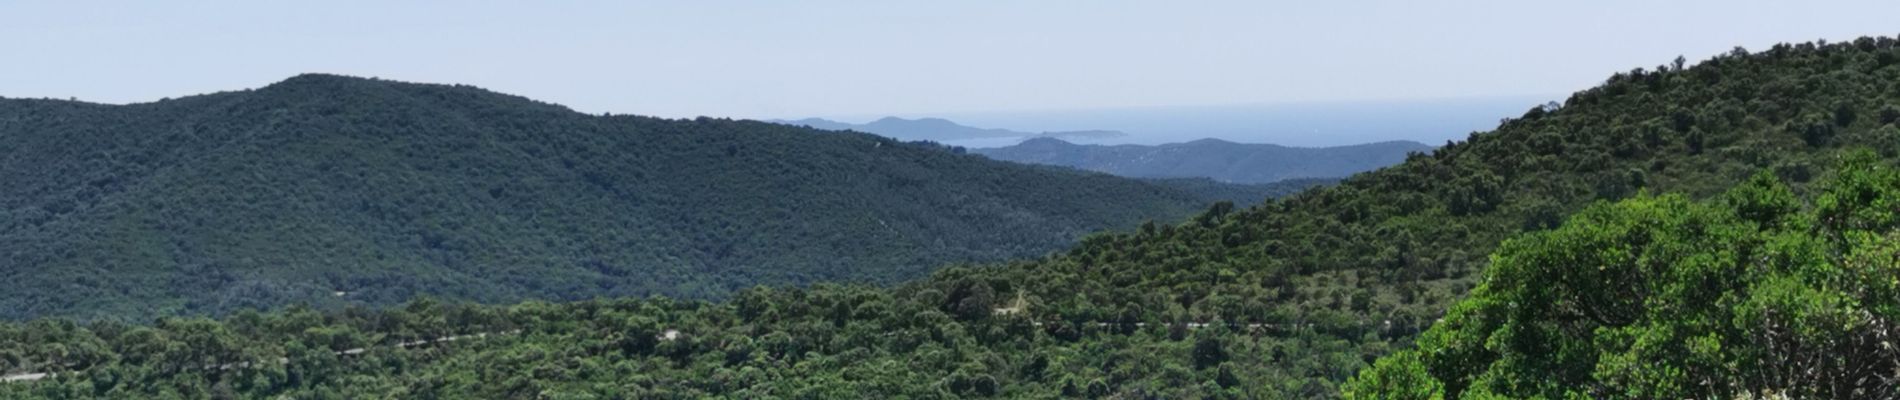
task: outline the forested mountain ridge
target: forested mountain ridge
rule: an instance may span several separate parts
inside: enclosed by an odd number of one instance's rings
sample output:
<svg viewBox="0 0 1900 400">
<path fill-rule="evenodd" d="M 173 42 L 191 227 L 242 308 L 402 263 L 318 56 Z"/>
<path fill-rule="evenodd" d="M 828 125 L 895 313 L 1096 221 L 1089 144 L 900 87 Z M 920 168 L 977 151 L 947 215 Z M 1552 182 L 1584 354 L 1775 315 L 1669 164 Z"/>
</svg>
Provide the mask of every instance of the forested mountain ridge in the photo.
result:
<svg viewBox="0 0 1900 400">
<path fill-rule="evenodd" d="M 0 279 L 0 318 L 198 314 L 287 304 L 396 303 L 420 294 L 489 302 L 662 294 L 690 298 L 719 298 L 740 287 L 831 281 L 893 282 L 921 276 L 939 265 L 1041 255 L 1098 229 L 1133 227 L 1148 218 L 1178 219 L 1215 201 L 1181 190 L 1098 174 L 1009 164 L 864 134 L 829 132 L 750 121 L 583 115 L 559 106 L 463 86 L 416 84 L 328 75 L 302 75 L 263 88 L 119 106 L 48 100 L 0 99 L 0 175 Z"/>
<path fill-rule="evenodd" d="M 1319 148 L 1299 148 L 1265 144 L 1244 144 L 1215 139 L 1157 145 L 1079 145 L 1052 138 L 1035 138 L 1012 146 L 970 149 L 970 152 L 1005 161 L 1066 166 L 1121 176 L 1149 178 L 1205 177 L 1224 182 L 1249 183 L 1267 183 L 1299 178 L 1338 178 L 1399 163 L 1411 153 L 1431 151 L 1431 146 L 1409 141 L 1397 141 Z"/>
<path fill-rule="evenodd" d="M 1900 154 L 1900 51 L 1892 38 L 1864 38 L 1850 42 L 1779 45 L 1756 54 L 1737 50 L 1688 67 L 1686 61 L 1613 75 L 1605 83 L 1425 155 L 1245 210 L 1220 204 L 1179 224 L 1150 224 L 1132 232 L 1092 236 L 1065 253 L 1003 264 L 950 268 L 892 288 L 840 285 L 746 290 L 727 302 L 622 299 L 493 307 L 422 303 L 381 311 L 242 313 L 222 321 L 168 318 L 151 327 L 43 321 L 0 326 L 0 351 L 20 369 L 81 371 L 28 384 L 0 385 L 0 393 L 47 398 L 98 396 L 213 396 L 569 398 L 645 397 L 810 398 L 884 397 L 1295 398 L 1333 397 L 1371 361 L 1406 347 L 1476 284 L 1503 239 L 1558 226 L 1567 215 L 1600 202 L 1666 192 L 1685 199 L 1709 198 L 1768 170 L 1793 198 L 1827 198 L 1828 181 L 1855 180 L 1834 168 L 1849 149 L 1869 149 L 1883 166 Z M 356 358 L 325 357 L 328 351 L 453 333 L 513 330 L 521 334 L 414 350 L 375 351 Z M 1900 190 L 1856 190 L 1837 204 L 1892 205 Z M 1486 370 L 1480 356 L 1431 375 L 1450 384 Z M 250 369 L 204 370 L 195 367 L 282 355 L 294 362 Z M 1378 370 L 1403 379 L 1421 370 L 1401 358 Z M 1893 220 L 1868 210 L 1872 223 L 1856 229 L 1889 229 Z M 1507 385 L 1532 375 L 1488 376 L 1486 381 Z M 1545 362 L 1516 351 L 1494 360 Z M 1555 384 L 1583 384 L 1587 371 Z M 1493 394 L 1557 393 L 1525 388 Z M 1648 382 L 1669 382 L 1669 376 L 1635 376 Z M 672 340 L 659 339 L 667 328 L 682 333 Z"/>
</svg>

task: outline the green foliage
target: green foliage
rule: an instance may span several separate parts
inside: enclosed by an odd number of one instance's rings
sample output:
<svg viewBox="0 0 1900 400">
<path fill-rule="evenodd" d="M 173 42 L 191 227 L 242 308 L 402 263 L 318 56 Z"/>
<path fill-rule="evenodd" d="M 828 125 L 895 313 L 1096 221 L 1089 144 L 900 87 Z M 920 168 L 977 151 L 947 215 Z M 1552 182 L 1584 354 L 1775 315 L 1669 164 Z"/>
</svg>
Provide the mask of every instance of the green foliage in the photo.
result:
<svg viewBox="0 0 1900 400">
<path fill-rule="evenodd" d="M 1304 186 L 1247 187 L 1209 182 L 1179 188 L 1057 168 L 1021 166 L 863 134 L 829 132 L 751 121 L 584 115 L 556 106 L 463 86 L 427 85 L 307 74 L 259 89 L 121 106 L 42 100 L 0 100 L 0 171 L 0 254 L 7 255 L 0 273 L 15 284 L 0 293 L 0 319 L 57 316 L 148 320 L 156 315 L 214 314 L 303 303 L 331 309 L 346 304 L 391 305 L 421 294 L 486 302 L 650 295 L 718 299 L 742 287 L 834 281 L 890 283 L 917 278 L 944 264 L 1039 256 L 1097 230 L 1130 228 L 1147 218 L 1181 219 L 1217 199 L 1257 199 Z"/>
<path fill-rule="evenodd" d="M 1269 200 L 1297 193 L 1310 188 L 1334 184 L 1338 182 L 1339 178 L 1299 178 L 1259 184 L 1241 184 L 1220 182 L 1205 178 L 1148 178 L 1141 181 L 1182 191 L 1201 198 L 1249 205 L 1262 203 Z"/>
<path fill-rule="evenodd" d="M 1382 358 L 1373 365 L 1365 370 L 1354 380 L 1348 383 L 1349 391 L 1345 393 L 1345 398 L 1353 400 L 1427 400 L 1443 398 L 1443 384 L 1428 374 L 1416 351 L 1402 351 Z"/>
<path fill-rule="evenodd" d="M 30 384 L 0 385 L 0 398 L 207 396 L 220 383 L 239 396 L 377 398 L 696 397 L 1324 398 L 1337 396 L 1350 379 L 1353 398 L 1700 397 L 1788 393 L 1809 397 L 1872 397 L 1852 391 L 1895 369 L 1896 356 L 1876 342 L 1900 306 L 1892 172 L 1884 160 L 1841 150 L 1861 146 L 1888 153 L 1894 127 L 1871 116 L 1900 100 L 1900 65 L 1893 39 L 1866 38 L 1852 43 L 1783 45 L 1760 53 L 1734 52 L 1688 67 L 1633 71 L 1430 154 L 1243 210 L 1216 209 L 1178 224 L 1149 224 L 1128 233 L 1091 235 L 1064 253 L 1000 264 L 946 268 L 897 286 L 830 285 L 749 289 L 724 302 L 619 299 L 495 306 L 428 305 L 419 309 L 352 309 L 319 314 L 293 310 L 223 318 L 243 357 L 294 354 L 281 374 L 272 368 L 203 372 L 164 354 L 227 354 L 186 349 L 169 323 L 132 336 L 122 326 L 94 322 L 54 336 L 70 321 L 1 325 L 0 353 L 44 367 L 46 343 L 93 343 L 104 351 L 91 366 L 50 367 L 81 372 Z M 626 351 L 626 332 L 644 330 L 640 317 L 682 334 L 647 353 Z M 1811 145 L 1794 126 L 1806 115 L 1837 116 L 1845 104 L 1856 118 L 1834 120 L 1830 139 Z M 406 348 L 393 345 L 425 333 L 508 332 L 520 333 Z M 301 344 L 328 340 L 374 344 L 359 356 L 330 356 Z M 1017 312 L 981 313 L 984 304 Z"/>
<path fill-rule="evenodd" d="M 1801 398 L 1891 398 L 1900 395 L 1900 352 L 1890 341 L 1900 330 L 1900 299 L 1892 290 L 1900 280 L 1899 230 L 1889 222 L 1900 212 L 1900 174 L 1857 152 L 1829 179 L 1813 210 L 1800 210 L 1788 188 L 1762 174 L 1716 200 L 1696 204 L 1680 196 L 1644 197 L 1590 207 L 1555 231 L 1527 235 L 1503 245 L 1479 287 L 1419 341 L 1419 349 L 1384 358 L 1348 386 L 1353 398 L 1423 398 L 1410 388 L 1443 386 L 1447 397 L 1732 398 L 1771 393 Z"/>
<path fill-rule="evenodd" d="M 1192 352 L 1194 367 L 1202 369 L 1218 366 L 1219 364 L 1228 360 L 1229 356 L 1224 345 L 1219 338 L 1209 335 L 1196 340 Z"/>
</svg>

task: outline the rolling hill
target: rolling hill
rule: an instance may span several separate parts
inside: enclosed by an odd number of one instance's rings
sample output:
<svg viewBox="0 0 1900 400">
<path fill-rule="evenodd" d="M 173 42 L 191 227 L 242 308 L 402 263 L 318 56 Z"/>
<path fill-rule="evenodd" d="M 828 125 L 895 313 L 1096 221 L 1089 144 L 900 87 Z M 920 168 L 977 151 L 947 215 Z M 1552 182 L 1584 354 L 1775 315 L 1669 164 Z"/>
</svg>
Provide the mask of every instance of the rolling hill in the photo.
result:
<svg viewBox="0 0 1900 400">
<path fill-rule="evenodd" d="M 1091 236 L 1066 252 L 1012 262 L 949 268 L 892 287 L 826 284 L 746 290 L 723 302 L 623 298 L 499 307 L 418 301 L 399 308 L 322 313 L 299 309 L 221 319 L 166 318 L 151 326 L 45 320 L 0 326 L 1 367 L 66 373 L 24 384 L 0 385 L 0 394 L 24 398 L 237 396 L 511 398 L 818 398 L 1075 397 L 1100 398 L 1331 398 L 1431 398 L 1466 395 L 1633 398 L 1695 396 L 1730 398 L 1766 393 L 1742 366 L 1767 365 L 1797 373 L 1842 371 L 1812 384 L 1891 382 L 1891 347 L 1879 342 L 1829 340 L 1879 338 L 1893 313 L 1894 251 L 1900 178 L 1891 173 L 1900 145 L 1900 49 L 1892 38 L 1864 38 L 1850 42 L 1787 44 L 1752 53 L 1738 49 L 1691 66 L 1683 62 L 1611 75 L 1603 84 L 1405 162 L 1243 210 L 1220 204 L 1177 224 L 1146 224 L 1130 232 Z M 498 333 L 481 339 L 403 346 L 424 339 L 479 332 Z M 1875 362 L 1842 365 L 1865 357 L 1827 357 L 1837 350 L 1871 350 Z M 1776 347 L 1798 359 L 1773 363 Z M 1844 391 L 1793 391 L 1852 398 Z M 1763 333 L 1759 336 L 1710 336 L 1734 331 Z"/>
<path fill-rule="evenodd" d="M 1203 177 L 1225 182 L 1248 183 L 1267 183 L 1300 178 L 1338 178 L 1395 164 L 1405 160 L 1409 153 L 1430 151 L 1431 147 L 1420 143 L 1401 141 L 1321 148 L 1300 148 L 1263 144 L 1243 144 L 1214 139 L 1151 146 L 1141 145 L 1079 145 L 1052 138 L 1035 138 L 1012 146 L 970 149 L 970 152 L 1005 161 L 1065 166 L 1128 177 L 1155 178 Z"/>
<path fill-rule="evenodd" d="M 258 89 L 121 106 L 21 98 L 0 102 L 0 192 L 0 277 L 11 283 L 0 294 L 0 318 L 217 314 L 241 308 L 292 304 L 393 304 L 424 294 L 486 302 L 650 295 L 716 299 L 742 287 L 833 281 L 892 282 L 918 277 L 941 265 L 1041 255 L 1101 229 L 1133 227 L 1145 219 L 1176 220 L 1217 200 L 1175 188 L 1091 173 L 1022 166 L 859 133 L 839 133 L 750 121 L 584 115 L 550 104 L 463 86 L 416 84 L 328 75 L 303 75 Z M 1263 197 L 1265 189 L 1236 188 L 1221 193 Z"/>
</svg>

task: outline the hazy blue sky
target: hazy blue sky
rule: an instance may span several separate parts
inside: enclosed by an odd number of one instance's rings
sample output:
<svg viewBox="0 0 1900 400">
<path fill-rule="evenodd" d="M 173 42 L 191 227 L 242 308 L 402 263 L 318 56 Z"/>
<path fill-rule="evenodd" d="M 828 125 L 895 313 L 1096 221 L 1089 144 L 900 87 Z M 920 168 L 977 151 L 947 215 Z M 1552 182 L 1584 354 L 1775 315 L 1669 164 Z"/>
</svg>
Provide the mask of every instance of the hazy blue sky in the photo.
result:
<svg viewBox="0 0 1900 400">
<path fill-rule="evenodd" d="M 1612 72 L 1664 63 L 1681 53 L 1695 60 L 1739 45 L 1758 50 L 1777 42 L 1900 34 L 1900 2 L 1728 1 L 1473 1 L 1452 3 L 1324 1 L 1033 1 L 519 2 L 339 1 L 309 2 L 209 1 L 147 2 L 7 1 L 0 8 L 0 97 L 64 97 L 118 103 L 259 86 L 302 72 L 327 72 L 417 81 L 466 83 L 569 105 L 579 110 L 670 116 L 798 117 L 1285 102 L 1563 94 L 1598 83 Z"/>
</svg>

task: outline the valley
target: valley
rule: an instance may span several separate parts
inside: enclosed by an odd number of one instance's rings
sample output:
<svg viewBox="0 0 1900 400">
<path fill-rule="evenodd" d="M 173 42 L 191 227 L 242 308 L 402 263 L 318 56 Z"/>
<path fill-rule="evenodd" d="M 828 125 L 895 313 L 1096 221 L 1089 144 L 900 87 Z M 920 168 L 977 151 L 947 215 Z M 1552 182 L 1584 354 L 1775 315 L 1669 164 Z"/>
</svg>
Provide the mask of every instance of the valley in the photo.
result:
<svg viewBox="0 0 1900 400">
<path fill-rule="evenodd" d="M 16 255 L 3 276 L 23 289 L 0 296 L 0 373 L 51 373 L 49 378 L 0 384 L 4 398 L 1392 398 L 1893 398 L 1895 389 L 1896 237 L 1900 237 L 1900 42 L 1886 36 L 1791 44 L 1619 72 L 1556 103 L 1533 104 L 1489 130 L 1324 184 L 1299 186 L 1257 203 L 1209 198 L 1262 194 L 1205 179 L 1174 186 L 1063 167 L 1007 164 L 937 145 L 751 121 L 597 116 L 464 86 L 413 84 L 334 76 L 302 76 L 262 89 L 119 107 L 44 100 L 0 100 L 0 159 L 5 187 L 0 252 Z M 407 348 L 401 345 L 472 332 L 518 332 Z M 351 304 L 304 304 L 350 284 Z"/>
</svg>

